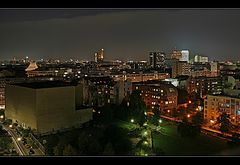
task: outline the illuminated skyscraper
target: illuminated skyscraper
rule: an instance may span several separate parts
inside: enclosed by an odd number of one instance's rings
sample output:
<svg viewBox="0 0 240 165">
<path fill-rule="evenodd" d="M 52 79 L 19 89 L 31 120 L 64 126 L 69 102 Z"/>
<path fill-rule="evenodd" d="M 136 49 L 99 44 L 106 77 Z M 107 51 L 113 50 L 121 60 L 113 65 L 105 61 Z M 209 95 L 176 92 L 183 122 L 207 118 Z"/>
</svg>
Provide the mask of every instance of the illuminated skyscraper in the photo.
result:
<svg viewBox="0 0 240 165">
<path fill-rule="evenodd" d="M 165 59 L 165 55 L 166 57 L 165 53 L 161 52 L 150 52 L 149 55 L 149 63 L 152 68 L 159 68 L 162 64 L 163 66 Z"/>
<path fill-rule="evenodd" d="M 189 51 L 187 50 L 177 51 L 179 50 L 174 50 L 172 53 L 171 58 L 174 59 L 178 59 L 180 61 L 185 61 L 189 62 Z"/>
<path fill-rule="evenodd" d="M 180 59 L 178 60 L 180 61 L 184 61 L 189 62 L 189 50 L 182 50 L 181 53 L 182 55 Z"/>
<path fill-rule="evenodd" d="M 99 50 L 101 51 L 95 53 L 94 56 L 94 60 L 95 62 L 99 62 L 104 60 L 104 49 Z"/>
</svg>

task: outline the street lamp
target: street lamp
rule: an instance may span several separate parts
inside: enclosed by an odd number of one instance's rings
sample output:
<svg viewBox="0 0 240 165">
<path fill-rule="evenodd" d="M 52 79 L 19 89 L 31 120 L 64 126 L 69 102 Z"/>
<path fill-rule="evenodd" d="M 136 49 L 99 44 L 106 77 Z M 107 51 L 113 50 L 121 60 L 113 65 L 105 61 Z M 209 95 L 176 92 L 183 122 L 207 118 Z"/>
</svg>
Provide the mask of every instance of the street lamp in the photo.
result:
<svg viewBox="0 0 240 165">
<path fill-rule="evenodd" d="M 188 102 L 190 105 L 192 103 L 190 99 Z"/>
<path fill-rule="evenodd" d="M 162 121 L 163 120 L 159 119 L 159 123 L 162 123 Z"/>
<path fill-rule="evenodd" d="M 187 117 L 190 118 L 190 114 L 188 114 Z"/>
<path fill-rule="evenodd" d="M 131 123 L 134 123 L 134 119 L 131 119 Z"/>
<path fill-rule="evenodd" d="M 147 131 L 146 132 L 145 130 L 144 135 L 147 136 Z"/>
</svg>

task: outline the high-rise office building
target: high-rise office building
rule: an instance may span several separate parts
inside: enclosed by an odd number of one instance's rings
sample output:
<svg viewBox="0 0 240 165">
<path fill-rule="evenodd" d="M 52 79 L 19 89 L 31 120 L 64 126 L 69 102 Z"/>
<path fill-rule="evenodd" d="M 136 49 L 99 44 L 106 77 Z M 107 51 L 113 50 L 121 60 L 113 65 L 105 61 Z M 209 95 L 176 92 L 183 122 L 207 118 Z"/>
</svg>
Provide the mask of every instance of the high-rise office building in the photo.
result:
<svg viewBox="0 0 240 165">
<path fill-rule="evenodd" d="M 171 68 L 172 68 L 172 72 L 171 77 L 174 78 L 179 75 L 190 75 L 191 65 L 185 61 L 179 61 L 178 59 L 172 58 L 174 59 L 166 59 L 166 65 Z"/>
<path fill-rule="evenodd" d="M 181 51 L 173 50 L 172 54 L 171 55 L 172 60 L 173 59 L 177 59 L 180 60 L 182 56 L 182 55 Z"/>
<path fill-rule="evenodd" d="M 104 49 L 99 50 L 101 51 L 95 53 L 94 56 L 94 60 L 95 62 L 99 62 L 104 60 Z"/>
<path fill-rule="evenodd" d="M 208 57 L 207 56 L 195 55 L 194 60 L 194 62 L 203 63 L 207 63 L 208 61 Z"/>
<path fill-rule="evenodd" d="M 158 68 L 162 66 L 164 64 L 165 60 L 165 56 L 167 55 L 163 52 L 150 52 L 149 55 L 149 61 L 150 67 L 154 68 Z"/>
<path fill-rule="evenodd" d="M 185 61 L 189 62 L 189 50 L 182 50 L 181 53 L 182 55 L 180 59 L 178 60 L 181 61 Z"/>
<path fill-rule="evenodd" d="M 179 50 L 174 50 L 171 55 L 171 58 L 174 59 L 178 59 L 180 61 L 185 61 L 189 62 L 189 51 L 187 50 L 177 51 Z"/>
</svg>

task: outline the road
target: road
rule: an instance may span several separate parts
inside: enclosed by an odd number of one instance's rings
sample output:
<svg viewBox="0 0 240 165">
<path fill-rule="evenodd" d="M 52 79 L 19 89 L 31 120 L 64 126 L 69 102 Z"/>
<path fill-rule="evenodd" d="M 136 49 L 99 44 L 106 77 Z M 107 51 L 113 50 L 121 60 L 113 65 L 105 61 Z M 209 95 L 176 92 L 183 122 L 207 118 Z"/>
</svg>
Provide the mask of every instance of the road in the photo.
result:
<svg viewBox="0 0 240 165">
<path fill-rule="evenodd" d="M 28 151 L 22 143 L 23 142 L 16 140 L 19 138 L 14 131 L 10 129 L 6 129 L 12 137 L 14 143 L 16 147 L 19 152 L 18 152 L 21 156 L 25 156 L 28 155 Z"/>
<path fill-rule="evenodd" d="M 11 135 L 11 137 L 13 141 L 16 151 L 18 152 L 20 156 L 29 156 L 29 153 L 30 149 L 27 149 L 21 140 L 19 142 L 18 139 L 19 137 L 13 128 L 9 128 L 3 125 L 2 125 L 4 130 L 8 131 L 9 135 Z M 45 155 L 44 152 L 40 151 L 42 150 L 38 148 L 33 148 L 33 149 L 35 153 L 30 156 L 41 156 Z"/>
<path fill-rule="evenodd" d="M 3 129 L 7 131 L 11 137 L 12 140 L 14 144 L 14 146 L 18 154 L 22 156 L 27 155 L 28 155 L 25 148 L 21 142 L 17 140 L 18 136 L 9 128 L 5 127 L 7 126 L 2 125 Z"/>
</svg>

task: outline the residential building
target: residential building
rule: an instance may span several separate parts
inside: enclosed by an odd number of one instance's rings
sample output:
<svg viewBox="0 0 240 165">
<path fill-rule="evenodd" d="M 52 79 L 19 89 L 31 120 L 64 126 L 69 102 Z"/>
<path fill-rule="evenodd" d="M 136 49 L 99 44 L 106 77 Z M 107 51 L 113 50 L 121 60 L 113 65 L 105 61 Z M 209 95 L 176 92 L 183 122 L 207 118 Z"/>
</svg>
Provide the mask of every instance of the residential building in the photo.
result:
<svg viewBox="0 0 240 165">
<path fill-rule="evenodd" d="M 144 83 L 133 83 L 133 90 L 139 90 L 141 91 L 141 95 L 147 107 L 148 112 L 151 113 L 155 105 L 159 105 L 160 109 L 163 113 L 170 113 L 172 110 L 173 109 L 177 107 L 177 99 L 178 95 L 177 88 L 173 85 L 171 83 L 161 82 L 155 83 L 157 82 L 146 82 Z"/>
</svg>

